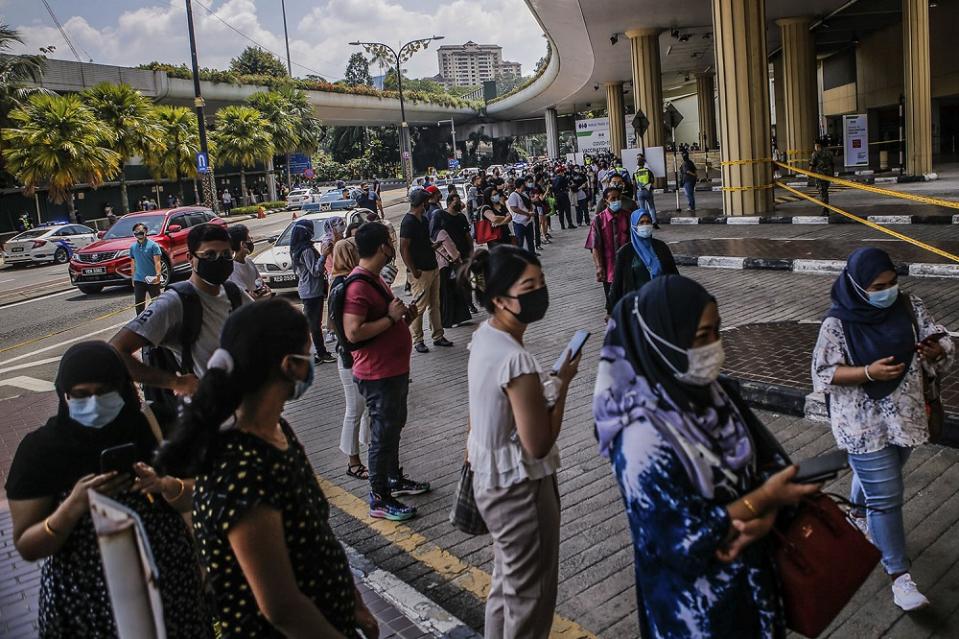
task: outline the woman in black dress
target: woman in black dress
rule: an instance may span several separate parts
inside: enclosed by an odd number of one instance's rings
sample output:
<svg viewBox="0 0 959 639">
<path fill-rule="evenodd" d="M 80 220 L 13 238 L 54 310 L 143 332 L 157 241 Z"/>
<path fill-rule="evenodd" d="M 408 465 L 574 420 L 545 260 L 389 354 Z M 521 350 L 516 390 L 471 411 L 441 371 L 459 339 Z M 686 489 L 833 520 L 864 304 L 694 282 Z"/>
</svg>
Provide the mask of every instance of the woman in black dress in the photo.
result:
<svg viewBox="0 0 959 639">
<path fill-rule="evenodd" d="M 672 254 L 666 243 L 652 237 L 654 227 L 651 215 L 645 209 L 638 209 L 632 213 L 630 221 L 630 242 L 621 247 L 616 254 L 613 279 L 607 301 L 607 312 L 611 313 L 620 299 L 630 292 L 639 290 L 644 284 L 661 275 L 678 275 L 678 270 Z"/>
<path fill-rule="evenodd" d="M 212 637 L 213 623 L 203 600 L 199 565 L 190 535 L 181 513 L 191 509 L 192 483 L 172 477 L 159 477 L 146 463 L 152 456 L 158 440 L 140 409 L 140 402 L 125 365 L 113 347 L 104 342 L 90 341 L 73 345 L 62 357 L 55 385 L 60 402 L 57 414 L 21 441 L 13 460 L 6 486 L 14 529 L 13 536 L 17 550 L 26 561 L 46 560 L 42 565 L 38 625 L 41 638 L 114 637 L 117 633 L 96 536 L 89 513 L 87 490 L 95 489 L 135 511 L 142 521 L 158 570 L 167 638 Z M 105 449 L 130 443 L 135 444 L 137 462 L 127 474 L 100 473 L 100 453 Z"/>
<path fill-rule="evenodd" d="M 329 526 L 329 507 L 302 446 L 281 414 L 287 401 L 300 398 L 314 380 L 314 362 L 310 355 L 310 336 L 306 318 L 286 300 L 274 299 L 246 305 L 230 315 L 221 334 L 220 346 L 209 359 L 208 370 L 171 437 L 158 454 L 157 466 L 196 475 L 194 531 L 216 604 L 216 616 L 222 638 L 253 637 L 358 637 L 357 627 L 369 637 L 377 636 L 377 626 L 355 587 L 345 552 Z"/>
<path fill-rule="evenodd" d="M 468 296 L 456 283 L 457 271 L 460 265 L 469 259 L 473 251 L 473 241 L 470 235 L 469 221 L 462 212 L 463 206 L 457 193 L 447 197 L 447 208 L 436 213 L 430 223 L 431 240 L 439 245 L 436 250 L 440 269 L 440 291 L 442 324 L 444 328 L 452 328 L 472 320 Z"/>
</svg>

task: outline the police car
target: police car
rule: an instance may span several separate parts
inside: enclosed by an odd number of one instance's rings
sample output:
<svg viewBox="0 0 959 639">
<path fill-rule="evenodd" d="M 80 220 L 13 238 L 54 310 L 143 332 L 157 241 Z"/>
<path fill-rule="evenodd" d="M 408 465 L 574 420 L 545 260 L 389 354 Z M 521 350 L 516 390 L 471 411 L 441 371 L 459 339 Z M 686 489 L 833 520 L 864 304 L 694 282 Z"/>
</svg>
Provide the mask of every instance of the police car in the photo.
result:
<svg viewBox="0 0 959 639">
<path fill-rule="evenodd" d="M 3 254 L 6 264 L 17 264 L 51 262 L 64 265 L 78 249 L 85 247 L 97 240 L 97 232 L 90 227 L 80 224 L 54 224 L 27 230 L 13 237 L 5 243 Z"/>
</svg>

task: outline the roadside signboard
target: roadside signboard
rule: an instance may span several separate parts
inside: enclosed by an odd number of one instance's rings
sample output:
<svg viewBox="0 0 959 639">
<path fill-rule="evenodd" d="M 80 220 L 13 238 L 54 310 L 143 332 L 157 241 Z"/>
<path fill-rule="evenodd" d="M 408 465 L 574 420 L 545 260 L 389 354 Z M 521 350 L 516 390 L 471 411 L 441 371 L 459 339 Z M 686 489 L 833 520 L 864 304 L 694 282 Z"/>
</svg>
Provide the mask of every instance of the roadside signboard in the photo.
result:
<svg viewBox="0 0 959 639">
<path fill-rule="evenodd" d="M 451 169 L 457 169 L 461 166 L 459 160 L 452 158 L 448 158 L 448 168 Z"/>
<path fill-rule="evenodd" d="M 294 153 L 290 155 L 289 168 L 291 173 L 297 175 L 305 175 L 305 171 L 308 169 L 312 169 L 312 164 L 311 159 L 307 154 Z"/>
<path fill-rule="evenodd" d="M 577 148 L 579 152 L 592 154 L 606 151 L 610 151 L 609 118 L 605 117 L 575 121 Z M 624 116 L 627 149 L 637 147 L 633 125 L 634 115 L 631 114 Z M 612 152 L 619 156 L 621 149 L 617 149 Z"/>
<path fill-rule="evenodd" d="M 867 114 L 843 115 L 844 149 L 844 166 L 867 166 L 869 162 L 868 139 L 868 117 Z"/>
<path fill-rule="evenodd" d="M 207 152 L 201 152 L 196 153 L 196 160 L 197 172 L 201 174 L 209 173 L 209 161 Z"/>
</svg>

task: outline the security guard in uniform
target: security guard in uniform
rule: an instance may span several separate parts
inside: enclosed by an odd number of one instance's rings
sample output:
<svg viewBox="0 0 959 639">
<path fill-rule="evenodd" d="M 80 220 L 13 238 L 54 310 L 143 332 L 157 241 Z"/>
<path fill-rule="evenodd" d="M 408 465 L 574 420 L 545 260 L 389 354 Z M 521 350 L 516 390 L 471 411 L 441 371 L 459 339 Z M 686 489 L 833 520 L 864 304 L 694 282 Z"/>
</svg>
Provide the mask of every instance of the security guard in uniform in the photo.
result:
<svg viewBox="0 0 959 639">
<path fill-rule="evenodd" d="M 811 171 L 824 175 L 834 176 L 834 160 L 831 152 L 823 148 L 821 141 L 817 141 L 814 146 L 814 151 L 810 158 L 809 165 Z M 819 198 L 823 203 L 828 204 L 829 200 L 828 187 L 829 189 L 829 180 L 816 178 L 816 183 L 819 194 Z M 823 215 L 829 215 L 829 208 L 823 207 Z"/>
<path fill-rule="evenodd" d="M 657 221 L 653 192 L 653 182 L 655 178 L 653 172 L 646 165 L 644 155 L 639 155 L 637 159 L 638 161 L 638 169 L 633 173 L 633 178 L 636 188 L 636 200 L 640 208 L 648 211 L 653 221 L 654 228 L 659 228 Z"/>
</svg>

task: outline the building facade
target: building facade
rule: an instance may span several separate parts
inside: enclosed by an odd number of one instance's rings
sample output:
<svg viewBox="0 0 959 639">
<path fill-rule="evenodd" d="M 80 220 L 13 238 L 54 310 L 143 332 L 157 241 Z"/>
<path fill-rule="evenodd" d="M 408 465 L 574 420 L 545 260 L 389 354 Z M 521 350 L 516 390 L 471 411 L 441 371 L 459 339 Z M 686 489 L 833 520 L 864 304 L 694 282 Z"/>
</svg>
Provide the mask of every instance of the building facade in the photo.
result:
<svg viewBox="0 0 959 639">
<path fill-rule="evenodd" d="M 502 60 L 502 46 L 490 44 L 477 44 L 471 40 L 462 45 L 443 45 L 438 50 L 439 75 L 446 86 L 475 86 L 496 78 L 510 75 L 521 76 L 521 63 Z"/>
</svg>

